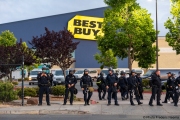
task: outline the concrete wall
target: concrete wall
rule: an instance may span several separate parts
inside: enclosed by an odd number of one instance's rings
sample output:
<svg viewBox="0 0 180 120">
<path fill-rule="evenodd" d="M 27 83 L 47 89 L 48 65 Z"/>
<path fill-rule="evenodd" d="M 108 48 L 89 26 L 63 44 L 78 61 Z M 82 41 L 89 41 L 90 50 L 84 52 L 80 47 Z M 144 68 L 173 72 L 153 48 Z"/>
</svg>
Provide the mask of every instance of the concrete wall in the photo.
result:
<svg viewBox="0 0 180 120">
<path fill-rule="evenodd" d="M 158 45 L 160 50 L 159 53 L 158 62 L 159 60 L 158 64 L 159 62 L 159 68 L 180 68 L 180 55 L 176 55 L 176 51 L 172 50 L 172 46 L 171 48 L 165 40 L 165 37 L 159 37 L 158 40 Z M 138 68 L 138 66 L 137 62 L 134 62 L 133 64 L 133 68 Z M 154 64 L 153 67 L 156 68 L 156 64 Z M 154 44 L 155 46 L 155 43 Z"/>
</svg>

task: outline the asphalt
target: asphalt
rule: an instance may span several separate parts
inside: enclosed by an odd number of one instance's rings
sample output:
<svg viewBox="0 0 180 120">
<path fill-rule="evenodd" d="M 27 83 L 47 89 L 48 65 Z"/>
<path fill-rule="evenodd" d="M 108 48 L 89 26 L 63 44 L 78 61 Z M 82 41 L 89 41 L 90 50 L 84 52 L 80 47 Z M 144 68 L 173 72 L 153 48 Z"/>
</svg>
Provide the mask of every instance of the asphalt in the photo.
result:
<svg viewBox="0 0 180 120">
<path fill-rule="evenodd" d="M 92 97 L 91 100 L 95 101 L 96 104 L 92 104 L 88 106 L 84 106 L 84 102 L 79 102 L 77 101 L 72 104 L 74 105 L 69 105 L 69 101 L 66 106 L 62 105 L 64 101 L 51 101 L 51 106 L 47 106 L 44 100 L 42 106 L 34 106 L 28 105 L 22 106 L 2 105 L 0 105 L 0 114 L 26 114 L 45 115 L 61 114 L 76 115 L 80 115 L 85 114 L 90 115 L 88 114 L 95 115 L 145 115 L 143 116 L 152 115 L 180 115 L 180 111 L 179 107 L 175 107 L 172 103 L 163 104 L 163 106 L 156 106 L 156 101 L 154 101 L 154 106 L 152 107 L 148 105 L 149 99 L 151 94 L 145 93 L 144 96 L 144 100 L 140 100 L 143 102 L 143 105 L 137 105 L 137 103 L 135 99 L 134 100 L 135 106 L 131 106 L 129 100 L 123 101 L 122 101 L 120 97 L 120 93 L 118 93 L 118 102 L 121 106 L 115 106 L 114 103 L 113 99 L 112 101 L 112 105 L 108 106 L 107 105 L 107 100 L 98 100 L 98 93 L 94 92 Z M 78 98 L 82 98 L 83 96 L 82 92 L 80 90 L 77 95 Z M 21 100 L 16 100 L 13 102 L 21 103 Z M 162 100 L 164 100 L 165 95 L 163 94 L 161 97 Z M 26 99 L 24 102 L 26 103 Z"/>
</svg>

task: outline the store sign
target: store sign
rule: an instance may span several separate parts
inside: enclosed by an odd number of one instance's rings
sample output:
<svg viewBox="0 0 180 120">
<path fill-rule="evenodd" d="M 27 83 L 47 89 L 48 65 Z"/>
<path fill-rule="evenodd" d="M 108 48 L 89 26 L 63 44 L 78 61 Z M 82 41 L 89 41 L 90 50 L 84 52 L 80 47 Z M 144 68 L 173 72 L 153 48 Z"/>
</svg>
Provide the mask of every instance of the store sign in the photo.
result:
<svg viewBox="0 0 180 120">
<path fill-rule="evenodd" d="M 93 17 L 85 16 L 77 15 L 71 19 L 68 23 L 68 30 L 69 30 L 74 34 L 74 38 L 86 39 L 91 40 L 97 40 L 94 38 L 98 35 L 103 35 L 102 30 L 101 31 L 102 26 L 103 18 Z"/>
</svg>

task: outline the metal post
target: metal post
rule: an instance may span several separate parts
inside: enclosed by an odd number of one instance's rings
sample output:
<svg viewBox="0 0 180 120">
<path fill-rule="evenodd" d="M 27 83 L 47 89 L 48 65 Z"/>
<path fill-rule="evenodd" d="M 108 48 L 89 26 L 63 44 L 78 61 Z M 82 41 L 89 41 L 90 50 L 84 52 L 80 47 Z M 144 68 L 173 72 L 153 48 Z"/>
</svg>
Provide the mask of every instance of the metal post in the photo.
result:
<svg viewBox="0 0 180 120">
<path fill-rule="evenodd" d="M 22 106 L 24 106 L 24 56 L 22 56 Z"/>
<path fill-rule="evenodd" d="M 157 10 L 157 0 L 156 1 L 156 70 L 158 70 L 158 18 L 157 13 L 158 15 Z"/>
</svg>

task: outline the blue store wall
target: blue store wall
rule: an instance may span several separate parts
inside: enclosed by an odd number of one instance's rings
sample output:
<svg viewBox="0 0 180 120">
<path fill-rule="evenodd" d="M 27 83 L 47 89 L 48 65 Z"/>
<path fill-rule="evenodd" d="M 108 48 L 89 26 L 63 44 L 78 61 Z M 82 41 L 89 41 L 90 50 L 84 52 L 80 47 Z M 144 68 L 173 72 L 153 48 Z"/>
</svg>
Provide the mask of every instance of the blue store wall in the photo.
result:
<svg viewBox="0 0 180 120">
<path fill-rule="evenodd" d="M 31 47 L 28 42 L 29 41 L 32 39 L 32 36 L 39 36 L 39 35 L 44 33 L 45 32 L 44 28 L 46 27 L 50 30 L 58 31 L 64 29 L 64 27 L 67 28 L 67 25 L 68 21 L 76 15 L 92 16 L 97 17 L 103 17 L 104 9 L 105 11 L 106 7 L 102 7 L 104 8 L 100 8 L 82 11 L 64 14 L 57 15 L 39 18 L 26 20 L 15 22 L 3 24 L 0 24 L 0 32 L 4 31 L 5 30 L 9 30 L 14 33 L 15 37 L 19 40 L 21 37 L 23 41 L 26 41 L 28 46 Z M 77 48 L 75 52 L 75 57 L 76 61 L 75 66 L 77 68 L 99 68 L 100 65 L 97 62 L 94 58 L 94 53 L 95 55 L 98 51 L 97 49 L 97 45 L 96 41 L 74 39 L 74 41 L 80 41 L 80 43 Z M 127 59 L 123 59 L 125 60 L 118 60 L 118 68 L 127 68 L 128 66 Z"/>
</svg>

